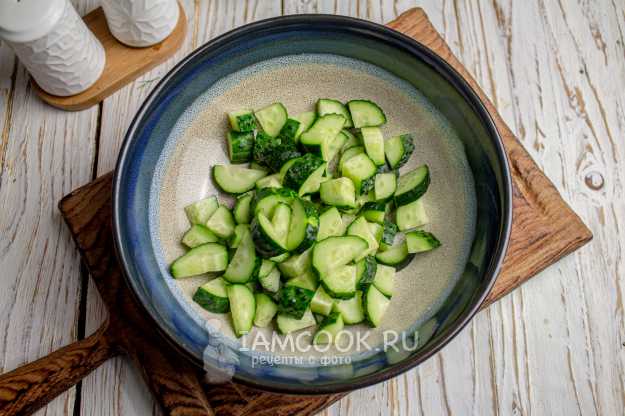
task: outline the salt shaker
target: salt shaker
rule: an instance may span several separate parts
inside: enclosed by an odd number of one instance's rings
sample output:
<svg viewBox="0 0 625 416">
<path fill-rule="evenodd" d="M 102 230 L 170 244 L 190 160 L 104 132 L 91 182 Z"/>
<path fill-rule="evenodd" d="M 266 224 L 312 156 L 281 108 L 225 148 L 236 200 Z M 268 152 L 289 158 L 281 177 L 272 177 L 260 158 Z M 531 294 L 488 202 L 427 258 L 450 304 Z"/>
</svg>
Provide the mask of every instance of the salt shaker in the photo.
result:
<svg viewBox="0 0 625 416">
<path fill-rule="evenodd" d="M 68 0 L 1 0 L 0 5 L 0 38 L 4 39 L 14 50 L 18 57 L 41 88 L 52 95 L 63 96 L 75 95 L 89 88 L 100 77 L 105 65 L 105 52 L 101 44 L 85 24 L 72 5 Z"/>
<path fill-rule="evenodd" d="M 147 47 L 160 42 L 169 36 L 176 26 L 180 13 L 178 4 L 176 0 L 102 0 L 102 5 L 110 31 L 120 42 L 133 47 Z"/>
</svg>

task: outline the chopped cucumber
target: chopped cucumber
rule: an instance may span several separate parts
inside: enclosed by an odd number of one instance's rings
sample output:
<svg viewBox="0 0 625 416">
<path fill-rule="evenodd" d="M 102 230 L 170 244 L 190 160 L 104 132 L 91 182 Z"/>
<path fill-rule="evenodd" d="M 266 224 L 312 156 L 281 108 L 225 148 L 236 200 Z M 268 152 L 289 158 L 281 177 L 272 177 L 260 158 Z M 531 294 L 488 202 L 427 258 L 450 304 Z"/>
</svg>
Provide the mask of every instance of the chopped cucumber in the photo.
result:
<svg viewBox="0 0 625 416">
<path fill-rule="evenodd" d="M 259 132 L 256 136 L 252 153 L 254 161 L 267 166 L 274 172 L 278 172 L 283 165 L 288 161 L 294 158 L 300 157 L 301 155 L 294 140 L 287 137 L 277 136 L 279 137 L 272 137 L 265 133 Z"/>
<path fill-rule="evenodd" d="M 308 130 L 314 122 L 317 116 L 315 112 L 311 111 L 312 112 L 307 112 L 301 113 L 293 117 L 296 120 L 300 122 L 300 124 L 297 131 L 296 131 L 294 139 L 299 142 L 299 138 L 303 132 Z"/>
<path fill-rule="evenodd" d="M 290 206 L 283 203 L 279 203 L 276 207 L 271 221 L 275 235 L 279 242 L 281 246 L 287 248 L 287 237 L 289 229 L 291 218 L 291 213 L 292 211 Z"/>
<path fill-rule="evenodd" d="M 379 247 L 379 245 L 374 235 L 372 234 L 367 222 L 363 216 L 360 216 L 348 226 L 347 230 L 347 234 L 351 236 L 356 236 L 361 238 L 367 242 L 368 248 L 359 253 L 354 260 L 358 261 L 369 255 L 375 254 Z"/>
<path fill-rule="evenodd" d="M 345 152 L 349 149 L 356 146 L 360 146 L 361 144 L 360 140 L 353 134 L 348 130 L 343 129 L 342 132 L 347 138 L 347 140 L 343 146 L 341 150 L 341 152 Z"/>
<path fill-rule="evenodd" d="M 367 100 L 352 100 L 347 103 L 352 119 L 354 127 L 358 128 L 374 126 L 380 126 L 386 123 L 386 116 L 380 107 L 376 104 Z"/>
<path fill-rule="evenodd" d="M 309 308 L 310 303 L 314 295 L 314 291 L 294 285 L 285 285 L 279 290 L 278 297 L 278 309 L 281 314 L 285 314 L 293 317 L 300 320 Z"/>
<path fill-rule="evenodd" d="M 246 229 L 242 234 L 241 241 L 236 250 L 223 276 L 226 280 L 232 283 L 246 283 L 251 280 L 261 264 L 261 260 L 256 255 L 255 246 L 250 231 Z"/>
<path fill-rule="evenodd" d="M 362 184 L 366 180 L 373 177 L 376 173 L 377 170 L 375 164 L 366 154 L 362 153 L 354 156 L 345 161 L 341 171 L 342 175 L 352 180 L 355 186 L 356 192 L 361 193 Z"/>
<path fill-rule="evenodd" d="M 317 112 L 320 117 L 329 114 L 339 114 L 343 116 L 346 120 L 344 126 L 346 128 L 352 127 L 353 125 L 350 114 L 346 107 L 340 101 L 332 99 L 319 99 L 316 106 Z"/>
<path fill-rule="evenodd" d="M 252 110 L 245 109 L 239 110 L 228 113 L 229 122 L 233 130 L 237 132 L 252 132 L 256 127 L 256 121 Z"/>
<path fill-rule="evenodd" d="M 212 196 L 186 206 L 185 208 L 185 212 L 191 224 L 205 225 L 211 216 L 217 209 L 219 205 L 216 197 Z"/>
<path fill-rule="evenodd" d="M 274 103 L 255 112 L 255 115 L 265 133 L 272 137 L 276 137 L 286 122 L 288 117 L 286 107 L 280 103 Z"/>
<path fill-rule="evenodd" d="M 267 327 L 271 322 L 278 310 L 278 306 L 276 304 L 267 294 L 261 293 L 256 293 L 255 296 L 256 309 L 253 324 L 258 327 Z"/>
<path fill-rule="evenodd" d="M 209 243 L 193 248 L 173 262 L 171 266 L 171 273 L 174 278 L 183 278 L 207 273 L 224 271 L 228 263 L 228 254 L 225 246 L 217 243 Z"/>
<path fill-rule="evenodd" d="M 385 164 L 384 141 L 382 133 L 379 127 L 362 127 L 361 132 L 364 146 L 367 154 L 374 163 L 379 166 Z"/>
<path fill-rule="evenodd" d="M 229 131 L 227 134 L 227 139 L 229 158 L 232 163 L 243 163 L 248 162 L 251 158 L 254 141 L 254 132 L 245 132 Z"/>
<path fill-rule="evenodd" d="M 272 269 L 267 275 L 261 276 L 258 277 L 259 282 L 263 289 L 269 292 L 275 293 L 279 290 L 280 286 L 280 276 L 281 278 L 280 271 L 276 268 Z"/>
<path fill-rule="evenodd" d="M 319 286 L 313 297 L 311 301 L 310 307 L 312 311 L 317 314 L 325 315 L 325 316 L 329 315 L 332 310 L 334 304 L 334 300 L 326 293 L 322 286 Z"/>
<path fill-rule="evenodd" d="M 267 166 L 262 165 L 256 162 L 257 161 L 251 161 L 249 167 L 251 168 L 249 169 L 259 170 L 263 171 L 268 172 L 268 170 Z"/>
<path fill-rule="evenodd" d="M 233 165 L 215 165 L 213 168 L 213 176 L 218 186 L 225 192 L 234 194 L 238 194 L 246 192 L 254 188 L 255 183 L 261 178 L 262 178 L 268 174 L 263 171 L 255 170 Z"/>
<path fill-rule="evenodd" d="M 386 297 L 372 284 L 365 293 L 363 299 L 365 315 L 369 323 L 374 327 L 378 327 L 380 324 L 387 309 L 390 304 L 390 300 Z"/>
<path fill-rule="evenodd" d="M 394 283 L 396 271 L 393 267 L 381 264 L 377 266 L 377 268 L 373 282 L 373 285 L 383 294 L 388 297 L 392 297 L 394 288 Z"/>
<path fill-rule="evenodd" d="M 362 303 L 362 292 L 358 290 L 353 298 L 346 300 L 337 300 L 334 305 L 334 309 L 342 315 L 345 324 L 357 324 L 361 322 L 365 319 L 364 311 Z"/>
<path fill-rule="evenodd" d="M 283 243 L 275 231 L 273 225 L 262 212 L 256 215 L 251 225 L 252 235 L 257 250 L 262 257 L 267 258 L 278 256 L 286 252 L 286 249 L 282 243 Z"/>
<path fill-rule="evenodd" d="M 218 237 L 212 232 L 204 226 L 198 224 L 194 224 L 184 235 L 182 239 L 182 243 L 186 246 L 190 248 L 194 248 L 200 245 L 212 242 L 218 242 Z"/>
<path fill-rule="evenodd" d="M 285 138 L 292 140 L 295 140 L 295 136 L 298 130 L 300 125 L 300 121 L 290 118 L 288 118 L 279 133 L 279 136 Z"/>
<path fill-rule="evenodd" d="M 316 119 L 312 126 L 300 136 L 300 142 L 308 149 L 319 154 L 321 151 L 321 145 L 327 140 L 332 140 L 340 132 L 344 125 L 346 120 L 342 115 L 334 114 L 327 114 Z"/>
<path fill-rule="evenodd" d="M 229 209 L 222 205 L 220 205 L 207 222 L 206 227 L 220 238 L 225 239 L 229 238 L 233 234 L 235 226 L 234 219 Z"/>
<path fill-rule="evenodd" d="M 417 230 L 406 233 L 406 240 L 407 248 L 409 253 L 419 253 L 429 251 L 434 249 L 440 247 L 441 243 L 433 234 L 422 230 Z"/>
<path fill-rule="evenodd" d="M 319 228 L 317 236 L 317 241 L 320 241 L 326 238 L 334 236 L 340 236 L 345 233 L 346 227 L 343 223 L 340 213 L 336 207 L 331 207 L 319 216 Z"/>
<path fill-rule="evenodd" d="M 351 158 L 359 154 L 364 153 L 364 147 L 359 145 L 355 145 L 357 146 L 351 147 L 343 152 L 340 159 L 339 160 L 339 171 L 342 173 L 345 162 Z"/>
<path fill-rule="evenodd" d="M 214 313 L 226 313 L 230 310 L 229 301 L 227 294 L 225 281 L 220 276 L 199 287 L 193 296 L 193 300 L 203 308 Z"/>
<path fill-rule="evenodd" d="M 367 256 L 362 259 L 356 263 L 356 271 L 357 285 L 358 289 L 363 290 L 367 288 L 373 281 L 376 275 L 377 267 L 376 259 L 372 256 Z"/>
<path fill-rule="evenodd" d="M 411 259 L 415 255 L 409 255 L 407 248 L 406 242 L 402 240 L 402 242 L 394 245 L 385 251 L 381 251 L 376 254 L 376 260 L 380 263 L 385 264 L 391 266 L 395 266 L 397 270 L 403 268 Z"/>
<path fill-rule="evenodd" d="M 324 174 L 328 165 L 324 164 L 318 167 L 306 180 L 300 187 L 298 193 L 299 196 L 303 196 L 309 194 L 317 193 L 320 189 L 320 185 L 324 182 Z"/>
<path fill-rule="evenodd" d="M 319 284 L 318 280 L 315 274 L 311 270 L 307 270 L 302 274 L 298 276 L 287 281 L 285 285 L 288 286 L 295 286 L 313 291 L 314 291 L 318 288 Z"/>
<path fill-rule="evenodd" d="M 312 248 L 309 249 L 298 255 L 294 255 L 290 257 L 285 261 L 279 264 L 278 267 L 283 274 L 288 277 L 294 278 L 304 273 L 311 268 L 312 256 Z"/>
<path fill-rule="evenodd" d="M 380 244 L 383 236 L 384 231 L 384 227 L 381 225 L 377 223 L 373 222 L 368 222 L 368 225 L 371 233 L 379 244 Z"/>
<path fill-rule="evenodd" d="M 271 257 L 268 259 L 276 263 L 281 263 L 289 258 L 289 254 L 290 253 L 286 252 L 279 255 Z"/>
<path fill-rule="evenodd" d="M 251 213 L 250 206 L 252 201 L 254 197 L 253 193 L 248 193 L 239 196 L 236 201 L 233 211 L 234 218 L 237 224 L 249 224 L 251 220 Z"/>
<path fill-rule="evenodd" d="M 392 169 L 398 169 L 408 161 L 413 152 L 415 147 L 412 135 L 408 134 L 405 134 L 393 137 L 387 140 L 384 147 L 387 161 Z"/>
<path fill-rule="evenodd" d="M 228 242 L 229 247 L 234 249 L 239 247 L 241 241 L 246 234 L 249 233 L 249 226 L 246 224 L 239 224 L 235 226 L 234 231 Z"/>
<path fill-rule="evenodd" d="M 301 253 L 306 250 L 314 244 L 318 230 L 318 215 L 316 207 L 312 203 L 298 198 L 294 198 L 291 204 L 291 217 L 286 244 L 287 250 L 296 253 Z"/>
<path fill-rule="evenodd" d="M 263 277 L 268 275 L 276 268 L 276 264 L 272 261 L 264 259 L 263 259 L 261 263 L 261 267 L 260 267 L 258 275 L 259 277 Z"/>
<path fill-rule="evenodd" d="M 384 250 L 388 249 L 394 244 L 394 240 L 397 233 L 398 229 L 397 225 L 389 221 L 385 220 L 383 224 L 384 227 L 383 234 L 380 244 L 380 248 Z"/>
<path fill-rule="evenodd" d="M 387 204 L 383 201 L 378 201 L 374 202 L 368 202 L 364 204 L 361 210 L 362 213 L 367 220 L 381 224 L 384 222 L 385 217 L 387 210 Z"/>
<path fill-rule="evenodd" d="M 396 216 L 396 222 L 399 229 L 401 231 L 409 230 L 414 228 L 423 226 L 429 222 L 429 219 L 425 210 L 422 200 L 415 200 L 417 201 L 398 207 L 395 214 Z"/>
<path fill-rule="evenodd" d="M 384 201 L 392 197 L 396 190 L 397 184 L 396 174 L 393 172 L 389 172 L 385 173 L 379 173 L 375 176 L 374 185 L 374 199 L 380 201 Z"/>
<path fill-rule="evenodd" d="M 322 285 L 327 293 L 334 298 L 343 299 L 349 299 L 355 295 L 357 287 L 357 267 L 353 265 L 343 265 L 319 275 L 320 279 Z"/>
<path fill-rule="evenodd" d="M 277 327 L 279 332 L 284 335 L 288 334 L 292 332 L 304 329 L 308 327 L 316 325 L 315 319 L 310 309 L 307 309 L 301 319 L 297 319 L 289 315 L 285 314 L 278 314 L 276 320 Z"/>
<path fill-rule="evenodd" d="M 280 180 L 280 175 L 278 173 L 267 176 L 266 176 L 256 181 L 255 185 L 257 189 L 270 188 L 281 188 L 282 184 Z"/>
<path fill-rule="evenodd" d="M 313 248 L 312 257 L 312 267 L 321 275 L 327 274 L 331 271 L 347 264 L 357 258 L 360 254 L 368 249 L 368 244 L 366 240 L 356 236 L 345 236 L 341 237 L 330 237 L 317 243 Z"/>
<path fill-rule="evenodd" d="M 354 183 L 349 178 L 341 177 L 342 178 L 332 179 L 322 183 L 320 187 L 320 196 L 322 201 L 326 204 L 336 206 L 340 208 L 352 208 L 356 207 L 355 196 L 355 190 Z"/>
<path fill-rule="evenodd" d="M 227 285 L 227 291 L 235 334 L 239 337 L 246 334 L 251 330 L 255 316 L 256 306 L 255 298 L 253 293 L 246 285 L 240 284 Z"/>
<path fill-rule="evenodd" d="M 323 159 L 327 162 L 332 161 L 346 142 L 347 142 L 348 138 L 341 130 L 335 137 L 331 139 L 327 138 L 321 145 L 321 154 Z"/>
<path fill-rule="evenodd" d="M 284 185 L 296 191 L 300 190 L 302 186 L 321 166 L 325 167 L 325 163 L 319 156 L 309 153 L 308 153 L 301 157 L 288 162 L 290 165 L 285 172 L 283 181 Z M 324 170 L 320 172 L 323 174 Z M 310 192 L 315 192 L 314 190 Z"/>
<path fill-rule="evenodd" d="M 417 200 L 427 191 L 430 181 L 429 169 L 427 165 L 423 165 L 401 176 L 400 177 L 397 182 L 397 186 L 394 197 L 394 200 L 397 207 L 408 204 Z"/>
<path fill-rule="evenodd" d="M 265 188 L 257 191 L 251 206 L 253 215 L 261 213 L 266 217 L 269 218 L 273 215 L 273 211 L 278 203 L 283 203 L 290 204 L 293 199 L 296 195 L 294 192 L 286 188 Z"/>
<path fill-rule="evenodd" d="M 344 329 L 344 323 L 341 315 L 337 312 L 334 312 L 329 315 L 321 322 L 317 331 L 314 336 L 313 340 L 313 344 L 331 344 L 335 343 L 339 333 Z"/>
</svg>

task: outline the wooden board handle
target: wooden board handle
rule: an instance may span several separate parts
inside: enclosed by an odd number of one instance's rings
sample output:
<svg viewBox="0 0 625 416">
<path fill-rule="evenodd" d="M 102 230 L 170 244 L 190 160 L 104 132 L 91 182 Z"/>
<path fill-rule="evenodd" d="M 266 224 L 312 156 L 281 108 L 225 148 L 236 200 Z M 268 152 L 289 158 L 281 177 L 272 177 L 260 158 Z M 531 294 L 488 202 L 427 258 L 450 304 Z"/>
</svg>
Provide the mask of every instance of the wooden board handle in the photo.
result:
<svg viewBox="0 0 625 416">
<path fill-rule="evenodd" d="M 79 381 L 104 362 L 118 353 L 107 337 L 108 323 L 107 321 L 98 331 L 86 338 L 58 350 L 45 357 L 16 369 L 0 376 L 0 416 L 19 415 L 30 415 Z"/>
</svg>

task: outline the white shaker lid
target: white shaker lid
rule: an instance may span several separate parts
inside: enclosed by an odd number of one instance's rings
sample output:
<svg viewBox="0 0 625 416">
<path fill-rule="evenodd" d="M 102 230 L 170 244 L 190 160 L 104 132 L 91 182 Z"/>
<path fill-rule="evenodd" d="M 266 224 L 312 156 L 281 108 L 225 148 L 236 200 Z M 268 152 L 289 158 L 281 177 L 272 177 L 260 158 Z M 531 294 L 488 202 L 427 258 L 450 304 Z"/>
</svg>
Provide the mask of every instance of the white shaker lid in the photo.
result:
<svg viewBox="0 0 625 416">
<path fill-rule="evenodd" d="M 62 15 L 67 0 L 0 0 L 0 37 L 10 42 L 14 42 L 19 43 L 33 41 L 46 35 L 55 26 Z"/>
</svg>

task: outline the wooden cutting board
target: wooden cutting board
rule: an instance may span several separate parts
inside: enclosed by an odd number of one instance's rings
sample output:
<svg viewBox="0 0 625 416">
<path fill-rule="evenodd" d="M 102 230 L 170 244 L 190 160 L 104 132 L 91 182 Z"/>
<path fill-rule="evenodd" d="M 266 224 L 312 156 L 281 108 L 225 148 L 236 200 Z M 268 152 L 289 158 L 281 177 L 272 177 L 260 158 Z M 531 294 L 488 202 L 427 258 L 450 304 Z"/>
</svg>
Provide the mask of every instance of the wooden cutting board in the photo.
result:
<svg viewBox="0 0 625 416">
<path fill-rule="evenodd" d="M 12 415 L 32 412 L 78 381 L 106 360 L 118 354 L 127 354 L 133 359 L 156 398 L 167 414 L 184 415 L 265 415 L 278 416 L 314 414 L 341 398 L 343 394 L 320 396 L 290 396 L 259 391 L 234 383 L 217 386 L 203 383 L 203 374 L 183 359 L 164 342 L 143 310 L 134 300 L 124 282 L 114 254 L 111 226 L 111 198 L 112 174 L 108 174 L 64 197 L 60 204 L 60 208 L 93 279 L 110 313 L 110 318 L 96 333 L 35 362 L 0 377 L 0 415 Z M 454 56 L 421 9 L 410 9 L 387 26 L 409 35 L 435 51 L 461 74 L 478 93 L 487 106 L 504 141 L 513 176 L 513 222 L 511 240 L 502 270 L 484 306 L 484 308 L 565 255 L 580 247 L 592 238 L 591 232 L 563 200 L 553 185 L 540 170 L 503 121 L 492 104 L 463 66 Z"/>
</svg>

